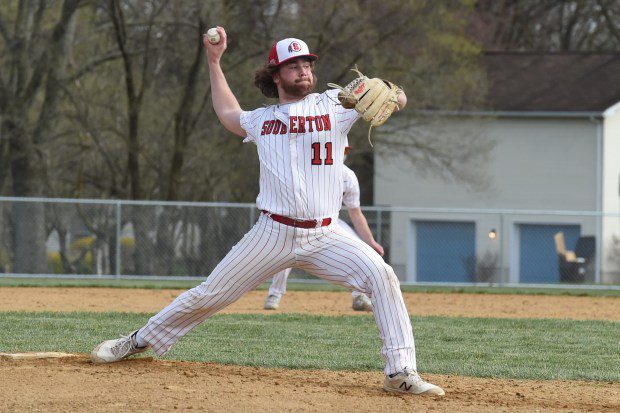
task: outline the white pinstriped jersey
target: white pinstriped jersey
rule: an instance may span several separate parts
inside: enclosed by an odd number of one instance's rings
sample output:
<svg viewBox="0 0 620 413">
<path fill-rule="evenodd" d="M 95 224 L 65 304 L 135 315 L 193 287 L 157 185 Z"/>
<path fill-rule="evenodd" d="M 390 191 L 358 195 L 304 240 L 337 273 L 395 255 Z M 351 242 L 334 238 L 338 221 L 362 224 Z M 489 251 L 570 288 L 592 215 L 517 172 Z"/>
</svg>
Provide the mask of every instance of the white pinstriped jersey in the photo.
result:
<svg viewBox="0 0 620 413">
<path fill-rule="evenodd" d="M 350 209 L 352 208 L 356 208 L 360 206 L 360 189 L 358 180 L 354 172 L 348 167 L 344 164 L 343 173 L 343 197 L 342 201 L 345 206 Z"/>
<path fill-rule="evenodd" d="M 273 105 L 251 111 L 243 111 L 239 122 L 248 135 L 243 142 L 254 142 L 257 146 L 260 165 L 260 190 L 257 200 L 257 208 L 277 214 L 299 219 L 337 218 L 342 203 L 343 185 L 344 150 L 348 143 L 347 135 L 353 124 L 360 117 L 356 111 L 344 109 L 337 100 L 338 90 L 330 90 L 320 94 L 314 93 L 297 102 L 280 105 Z"/>
</svg>

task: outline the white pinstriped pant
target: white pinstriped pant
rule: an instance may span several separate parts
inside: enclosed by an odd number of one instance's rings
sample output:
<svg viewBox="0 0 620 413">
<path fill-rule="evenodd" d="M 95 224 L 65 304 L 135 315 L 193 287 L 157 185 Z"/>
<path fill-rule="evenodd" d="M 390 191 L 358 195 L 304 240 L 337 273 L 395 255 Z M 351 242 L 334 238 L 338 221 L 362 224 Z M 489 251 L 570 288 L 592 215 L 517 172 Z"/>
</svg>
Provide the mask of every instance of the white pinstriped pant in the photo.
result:
<svg viewBox="0 0 620 413">
<path fill-rule="evenodd" d="M 286 292 L 287 280 L 291 272 L 292 268 L 288 268 L 284 270 L 279 272 L 273 276 L 272 284 L 270 286 L 268 295 L 273 295 L 278 297 L 282 297 Z M 353 229 L 344 221 L 340 219 L 337 219 L 337 225 L 342 227 L 348 233 L 357 239 L 361 239 Z M 359 296 L 364 294 L 357 290 L 352 290 L 352 298 L 354 299 Z"/>
<path fill-rule="evenodd" d="M 173 302 L 151 318 L 139 332 L 140 337 L 151 346 L 156 354 L 163 355 L 183 336 L 206 319 L 237 300 L 245 293 L 255 288 L 274 274 L 286 268 L 297 267 L 330 282 L 363 292 L 371 297 L 374 315 L 383 344 L 382 353 L 386 361 L 385 374 L 392 374 L 407 368 L 416 369 L 415 347 L 411 324 L 401 293 L 399 282 L 393 270 L 370 246 L 352 236 L 334 222 L 328 226 L 314 229 L 295 228 L 278 223 L 262 213 L 255 225 L 216 267 L 204 282 L 180 295 Z"/>
</svg>

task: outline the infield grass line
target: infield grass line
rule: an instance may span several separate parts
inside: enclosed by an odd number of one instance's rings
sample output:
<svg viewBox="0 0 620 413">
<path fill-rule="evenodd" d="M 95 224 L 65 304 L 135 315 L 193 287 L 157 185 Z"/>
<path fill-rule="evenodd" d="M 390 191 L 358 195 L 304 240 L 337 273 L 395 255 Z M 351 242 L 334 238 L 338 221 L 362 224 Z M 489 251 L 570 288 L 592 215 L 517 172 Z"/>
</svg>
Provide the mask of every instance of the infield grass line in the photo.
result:
<svg viewBox="0 0 620 413">
<path fill-rule="evenodd" d="M 619 322 L 545 319 L 517 319 L 438 317 L 415 317 L 413 321 L 419 371 L 463 376 L 532 379 L 620 381 Z M 223 314 L 212 317 L 181 340 L 164 358 L 168 359 L 280 368 L 345 370 L 383 370 L 383 362 L 380 352 L 381 342 L 372 316 L 327 316 L 296 314 Z M 53 351 L 87 353 L 100 341 L 117 337 L 143 325 L 151 314 L 70 312 L 61 313 L 21 312 L 0 312 L 0 352 Z"/>
<path fill-rule="evenodd" d="M 137 279 L 92 279 L 44 278 L 16 278 L 0 276 L 0 287 L 78 287 L 101 288 L 169 289 L 189 289 L 201 283 L 202 279 L 190 280 L 159 280 Z M 405 292 L 432 293 L 467 293 L 490 294 L 520 294 L 566 296 L 599 296 L 620 297 L 620 290 L 616 289 L 544 288 L 532 288 L 487 286 L 423 286 L 401 285 L 401 290 Z M 296 282 L 295 278 L 289 278 L 287 285 L 287 290 L 294 291 L 330 291 L 343 292 L 348 290 L 342 287 L 324 282 Z M 269 287 L 270 283 L 264 283 L 256 289 L 266 291 Z"/>
</svg>

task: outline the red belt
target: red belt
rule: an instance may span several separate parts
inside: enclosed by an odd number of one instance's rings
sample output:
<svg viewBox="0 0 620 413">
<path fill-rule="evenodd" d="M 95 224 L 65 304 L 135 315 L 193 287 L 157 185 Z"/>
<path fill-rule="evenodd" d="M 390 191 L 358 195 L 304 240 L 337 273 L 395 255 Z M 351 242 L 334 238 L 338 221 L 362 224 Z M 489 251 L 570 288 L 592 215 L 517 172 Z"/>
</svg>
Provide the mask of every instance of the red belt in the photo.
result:
<svg viewBox="0 0 620 413">
<path fill-rule="evenodd" d="M 265 214 L 275 221 L 280 223 L 286 225 L 298 228 L 307 228 L 305 229 L 313 228 L 317 228 L 329 225 L 333 219 L 329 218 L 325 218 L 320 220 L 301 220 L 279 215 L 270 213 L 265 210 L 260 211 Z"/>
</svg>

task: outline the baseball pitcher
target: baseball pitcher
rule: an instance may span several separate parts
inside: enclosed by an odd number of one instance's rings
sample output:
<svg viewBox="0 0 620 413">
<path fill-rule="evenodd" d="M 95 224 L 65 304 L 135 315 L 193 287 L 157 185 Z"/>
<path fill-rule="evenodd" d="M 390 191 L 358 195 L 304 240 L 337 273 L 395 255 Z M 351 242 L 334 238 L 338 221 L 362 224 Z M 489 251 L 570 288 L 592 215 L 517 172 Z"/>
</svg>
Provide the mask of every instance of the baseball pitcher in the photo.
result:
<svg viewBox="0 0 620 413">
<path fill-rule="evenodd" d="M 220 40 L 216 45 L 204 40 L 209 68 L 214 110 L 225 128 L 256 146 L 260 165 L 260 177 L 257 207 L 262 213 L 254 226 L 230 251 L 203 283 L 183 293 L 140 328 L 127 336 L 101 343 L 90 354 L 95 363 L 115 362 L 150 348 L 158 355 L 163 355 L 182 337 L 202 322 L 255 288 L 276 273 L 290 267 L 299 268 L 330 282 L 367 294 L 371 298 L 374 316 L 383 344 L 381 352 L 386 360 L 384 390 L 400 393 L 444 395 L 442 388 L 422 380 L 417 372 L 413 332 L 398 280 L 393 270 L 371 246 L 347 233 L 336 221 L 342 204 L 344 156 L 348 132 L 360 116 L 375 126 L 380 125 L 391 112 L 406 106 L 406 94 L 386 81 L 361 77 L 344 88 L 336 88 L 323 93 L 313 93 L 316 82 L 313 70 L 317 57 L 301 39 L 289 38 L 276 42 L 271 49 L 265 65 L 255 73 L 254 82 L 265 96 L 278 99 L 279 103 L 249 111 L 243 110 L 229 87 L 220 63 L 227 45 L 226 31 L 218 26 Z"/>
</svg>

